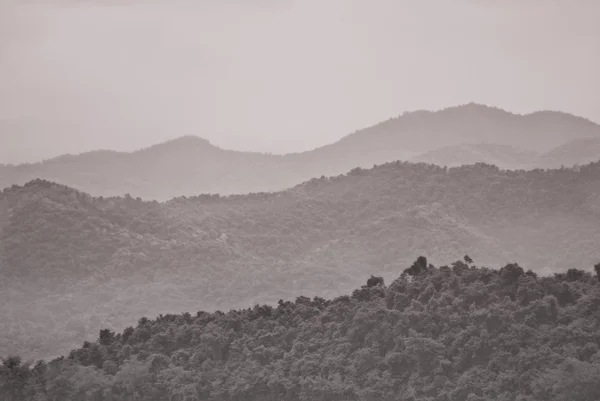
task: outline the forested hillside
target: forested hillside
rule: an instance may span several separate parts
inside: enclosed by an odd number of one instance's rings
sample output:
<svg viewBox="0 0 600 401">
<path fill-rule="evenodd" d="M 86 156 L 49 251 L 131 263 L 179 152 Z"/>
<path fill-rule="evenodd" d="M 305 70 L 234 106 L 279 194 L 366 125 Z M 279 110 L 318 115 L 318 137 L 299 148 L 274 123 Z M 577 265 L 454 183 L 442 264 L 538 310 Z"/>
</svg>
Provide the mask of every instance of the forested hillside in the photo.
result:
<svg viewBox="0 0 600 401">
<path fill-rule="evenodd" d="M 279 301 L 277 305 L 261 305 L 239 310 L 162 315 L 154 320 L 142 316 L 137 323 L 117 333 L 107 329 L 100 331 L 96 341 L 85 343 L 65 356 L 48 362 L 25 363 L 18 357 L 6 357 L 0 369 L 0 399 L 8 401 L 161 401 L 165 400 L 264 401 L 298 400 L 325 401 L 488 401 L 597 401 L 600 397 L 600 283 L 597 277 L 580 270 L 572 269 L 551 277 L 540 277 L 516 264 L 509 264 L 499 270 L 476 267 L 468 255 L 463 260 L 437 269 L 422 256 L 387 287 L 382 277 L 373 277 L 351 294 L 332 299 L 301 297 Z"/>
<path fill-rule="evenodd" d="M 484 164 L 447 169 L 432 165 L 401 163 L 384 164 L 369 170 L 355 169 L 346 175 L 312 180 L 284 192 L 225 197 L 209 195 L 175 199 L 164 203 L 144 201 L 132 198 L 95 198 L 64 186 L 41 180 L 5 189 L 0 196 L 0 315 L 3 334 L 0 355 L 15 351 L 27 357 L 43 357 L 65 352 L 103 327 L 119 329 L 140 316 L 197 309 L 211 310 L 237 308 L 256 303 L 274 303 L 280 299 L 299 296 L 335 297 L 358 286 L 367 272 L 391 279 L 419 254 L 427 254 L 434 263 L 457 259 L 468 252 L 477 262 L 491 267 L 515 261 L 541 274 L 569 268 L 591 269 L 600 259 L 600 162 L 574 169 L 506 171 Z"/>
<path fill-rule="evenodd" d="M 74 155 L 66 155 L 38 163 L 0 166 L 0 189 L 15 184 L 21 185 L 38 178 L 61 183 L 96 196 L 123 196 L 127 194 L 147 200 L 166 200 L 180 196 L 192 196 L 200 193 L 239 194 L 255 192 L 283 190 L 315 177 L 338 175 L 357 167 L 366 168 L 396 160 L 424 162 L 450 166 L 483 162 L 510 169 L 571 166 L 553 159 L 567 160 L 550 154 L 538 161 L 538 155 L 549 151 L 574 139 L 587 138 L 600 139 L 600 126 L 588 120 L 564 113 L 554 112 L 541 112 L 524 115 L 515 114 L 496 108 L 474 104 L 468 104 L 435 112 L 423 111 L 409 112 L 346 136 L 337 142 L 314 150 L 295 154 L 275 155 L 224 150 L 199 137 L 187 136 L 130 153 L 103 150 Z M 576 152 L 570 151 L 567 159 L 582 164 L 600 160 L 600 155 L 579 159 Z"/>
</svg>

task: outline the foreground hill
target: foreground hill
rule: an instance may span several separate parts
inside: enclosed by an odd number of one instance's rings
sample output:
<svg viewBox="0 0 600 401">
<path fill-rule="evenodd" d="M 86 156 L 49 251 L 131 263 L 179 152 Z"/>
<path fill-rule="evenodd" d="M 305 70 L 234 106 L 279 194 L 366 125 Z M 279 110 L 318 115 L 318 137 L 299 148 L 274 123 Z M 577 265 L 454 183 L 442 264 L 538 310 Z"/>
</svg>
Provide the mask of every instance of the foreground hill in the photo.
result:
<svg viewBox="0 0 600 401">
<path fill-rule="evenodd" d="M 577 169 L 506 171 L 484 164 L 448 169 L 426 164 L 390 163 L 369 170 L 355 169 L 346 175 L 312 180 L 284 192 L 224 197 L 207 195 L 175 199 L 164 203 L 143 201 L 132 198 L 96 198 L 63 186 L 40 180 L 6 189 L 0 195 L 0 322 L 2 329 L 0 354 L 15 351 L 37 357 L 65 351 L 103 327 L 119 328 L 138 316 L 187 310 L 201 306 L 204 310 L 237 308 L 254 303 L 275 303 L 278 299 L 302 295 L 334 297 L 355 288 L 367 272 L 391 278 L 418 254 L 428 254 L 433 261 L 454 260 L 467 252 L 480 263 L 492 266 L 518 260 L 526 267 L 541 272 L 593 266 L 600 258 L 600 162 Z"/>
<path fill-rule="evenodd" d="M 38 178 L 62 183 L 97 196 L 122 196 L 128 194 L 145 199 L 165 200 L 184 195 L 188 196 L 203 193 L 231 194 L 283 190 L 315 177 L 337 175 L 356 167 L 369 168 L 374 165 L 399 160 L 416 160 L 451 166 L 459 164 L 482 162 L 512 169 L 536 167 L 534 152 L 543 153 L 576 138 L 600 138 L 600 126 L 582 118 L 559 112 L 540 112 L 527 115 L 513 114 L 500 109 L 474 104 L 470 104 L 434 112 L 424 111 L 411 112 L 356 132 L 333 144 L 304 153 L 281 155 L 240 152 L 221 149 L 198 137 L 185 137 L 131 153 L 100 151 L 63 156 L 40 163 L 11 166 L 0 166 L 0 189 L 15 184 L 21 185 Z"/>
<path fill-rule="evenodd" d="M 371 277 L 364 286 L 347 295 L 332 299 L 299 297 L 293 302 L 281 300 L 276 306 L 265 305 L 227 312 L 165 315 L 153 320 L 142 317 L 137 324 L 117 333 L 107 329 L 100 332 L 96 342 L 87 342 L 64 357 L 30 366 L 17 357 L 6 358 L 0 369 L 0 398 L 12 401 L 65 401 L 260 400 L 461 401 L 508 400 L 531 401 L 597 401 L 600 397 L 600 279 L 576 268 L 552 277 L 539 277 L 512 263 L 499 270 L 475 267 L 466 255 L 465 260 L 437 268 L 421 257 L 387 288 L 382 278 Z"/>
</svg>

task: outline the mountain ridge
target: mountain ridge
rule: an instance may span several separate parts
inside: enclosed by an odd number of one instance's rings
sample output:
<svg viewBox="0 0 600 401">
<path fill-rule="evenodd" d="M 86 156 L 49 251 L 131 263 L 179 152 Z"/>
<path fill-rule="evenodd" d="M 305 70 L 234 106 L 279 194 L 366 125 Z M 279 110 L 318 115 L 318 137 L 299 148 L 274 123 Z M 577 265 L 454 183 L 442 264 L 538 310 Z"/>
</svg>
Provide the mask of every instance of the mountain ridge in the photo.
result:
<svg viewBox="0 0 600 401">
<path fill-rule="evenodd" d="M 399 160 L 412 161 L 429 152 L 468 146 L 512 147 L 523 153 L 531 153 L 530 148 L 554 149 L 575 138 L 600 137 L 600 127 L 590 121 L 563 113 L 545 112 L 523 116 L 482 105 L 469 104 L 434 112 L 411 112 L 355 132 L 334 143 L 309 151 L 279 155 L 223 149 L 202 138 L 189 135 L 131 152 L 97 151 L 74 155 L 66 155 L 44 162 L 20 165 L 0 166 L 0 187 L 24 183 L 36 178 L 60 182 L 98 196 L 115 196 L 129 193 L 136 197 L 161 200 L 203 192 L 227 194 L 278 191 L 315 177 L 330 176 L 344 173 L 356 167 L 369 168 L 375 165 Z M 465 162 L 480 162 L 497 163 L 503 168 L 536 168 L 535 159 L 527 166 L 510 152 L 496 151 L 496 157 L 481 151 Z"/>
<path fill-rule="evenodd" d="M 433 262 L 458 259 L 467 252 L 483 265 L 500 265 L 520 260 L 524 267 L 545 274 L 570 267 L 590 269 L 600 258 L 600 231 L 596 222 L 600 220 L 600 161 L 572 169 L 512 171 L 485 164 L 448 168 L 422 163 L 394 162 L 367 169 L 356 168 L 344 175 L 309 180 L 286 191 L 223 196 L 206 194 L 175 198 L 165 202 L 145 201 L 131 197 L 95 197 L 61 184 L 38 180 L 4 189 L 0 195 L 0 315 L 8 333 L 0 347 L 0 354 L 10 349 L 30 349 L 30 355 L 45 355 L 74 346 L 98 329 L 98 324 L 116 329 L 137 316 L 187 310 L 198 304 L 204 309 L 229 309 L 255 303 L 274 303 L 280 298 L 303 295 L 335 297 L 358 285 L 357 279 L 368 272 L 389 279 L 419 254 L 427 254 Z M 43 339 L 34 333 L 51 333 Z M 24 312 L 22 305 L 32 306 Z"/>
<path fill-rule="evenodd" d="M 333 142 L 316 147 L 313 149 L 297 152 L 278 153 L 227 149 L 213 144 L 207 139 L 197 135 L 184 135 L 152 144 L 133 151 L 119 151 L 112 149 L 102 149 L 90 150 L 73 153 L 64 153 L 36 162 L 13 163 L 3 164 L 13 166 L 39 164 L 65 156 L 80 156 L 97 151 L 115 152 L 121 154 L 129 154 L 134 153 L 158 146 L 165 145 L 175 142 L 181 142 L 193 140 L 197 140 L 218 149 L 232 152 L 279 156 L 290 156 L 299 155 L 335 145 L 346 138 L 369 129 L 382 125 L 386 125 L 403 117 L 418 117 L 434 115 L 441 115 L 455 114 L 458 112 L 469 111 L 473 112 L 477 111 L 487 113 L 488 115 L 518 117 L 533 119 L 539 116 L 558 118 L 565 118 L 576 121 L 580 121 L 591 127 L 600 127 L 599 124 L 587 118 L 570 113 L 557 110 L 542 110 L 525 113 L 521 113 L 513 112 L 503 108 L 474 102 L 469 103 L 432 110 L 421 109 L 412 111 L 406 111 L 396 116 L 372 125 L 357 130 Z"/>
</svg>

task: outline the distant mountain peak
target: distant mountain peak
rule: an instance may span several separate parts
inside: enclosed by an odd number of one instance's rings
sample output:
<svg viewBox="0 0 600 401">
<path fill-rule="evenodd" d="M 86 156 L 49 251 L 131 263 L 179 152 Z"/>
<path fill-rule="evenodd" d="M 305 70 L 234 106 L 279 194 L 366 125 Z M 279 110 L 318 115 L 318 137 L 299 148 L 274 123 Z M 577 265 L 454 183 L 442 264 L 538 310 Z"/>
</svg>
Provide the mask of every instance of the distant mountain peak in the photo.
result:
<svg viewBox="0 0 600 401">
<path fill-rule="evenodd" d="M 480 111 L 487 112 L 491 111 L 495 112 L 499 112 L 503 114 L 516 114 L 501 108 L 480 103 L 473 102 L 469 102 L 469 103 L 452 106 L 436 110 L 428 110 L 422 109 L 411 111 L 406 111 L 402 113 L 399 117 L 408 116 L 421 116 L 433 114 L 455 113 L 468 112 Z"/>
<path fill-rule="evenodd" d="M 491 110 L 501 110 L 506 111 L 496 106 L 492 106 L 481 103 L 473 102 L 473 101 L 468 103 L 460 105 L 452 106 L 445 109 L 445 110 L 458 109 L 472 109 Z"/>
<path fill-rule="evenodd" d="M 599 159 L 592 142 L 573 144 L 558 155 L 542 158 L 538 157 L 578 138 L 600 138 L 600 126 L 570 114 L 548 111 L 524 115 L 483 104 L 471 102 L 466 104 L 433 111 L 413 111 L 356 131 L 334 143 L 306 152 L 284 155 L 273 155 L 224 149 L 199 136 L 185 135 L 132 152 L 99 151 L 77 155 L 68 155 L 41 163 L 13 166 L 0 166 L 0 188 L 27 182 L 35 178 L 47 178 L 96 195 L 115 196 L 127 193 L 147 199 L 166 199 L 178 196 L 205 193 L 234 194 L 283 190 L 315 177 L 343 174 L 357 167 L 367 168 L 389 162 L 411 160 L 450 166 L 485 162 L 509 169 L 524 169 L 547 166 L 580 164 Z"/>
<path fill-rule="evenodd" d="M 168 142 L 174 143 L 189 144 L 200 144 L 211 145 L 210 141 L 207 139 L 198 136 L 192 135 L 185 135 L 174 139 Z"/>
<path fill-rule="evenodd" d="M 216 147 L 211 144 L 209 140 L 202 138 L 198 136 L 190 135 L 184 135 L 170 140 L 153 145 L 145 149 L 148 149 L 167 146 L 170 147 L 187 147 L 191 146 L 196 147 L 200 146 L 205 147 Z"/>
<path fill-rule="evenodd" d="M 502 116 L 509 116 L 534 118 L 538 117 L 542 118 L 565 119 L 584 121 L 590 124 L 598 126 L 598 124 L 586 118 L 575 115 L 567 112 L 555 110 L 540 110 L 527 113 L 520 113 L 507 110 L 497 106 L 489 105 L 472 101 L 468 103 L 447 107 L 436 110 L 423 110 L 407 111 L 401 114 L 398 118 L 405 116 L 423 116 L 433 114 L 463 114 L 470 117 L 473 113 L 480 114 L 484 114 Z"/>
<path fill-rule="evenodd" d="M 169 155 L 179 157 L 184 157 L 183 155 L 197 154 L 201 152 L 207 153 L 222 150 L 209 142 L 211 141 L 198 136 L 186 135 L 173 139 L 152 145 L 148 147 L 132 152 L 132 154 L 142 155 L 145 154 L 152 154 Z"/>
</svg>

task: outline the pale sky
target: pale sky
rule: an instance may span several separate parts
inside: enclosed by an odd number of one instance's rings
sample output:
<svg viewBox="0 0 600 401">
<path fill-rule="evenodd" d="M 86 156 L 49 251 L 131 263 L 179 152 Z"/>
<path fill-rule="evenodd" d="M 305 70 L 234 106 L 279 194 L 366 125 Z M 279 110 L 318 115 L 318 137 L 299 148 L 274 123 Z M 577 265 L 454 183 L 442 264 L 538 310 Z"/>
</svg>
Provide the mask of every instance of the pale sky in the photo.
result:
<svg viewBox="0 0 600 401">
<path fill-rule="evenodd" d="M 474 101 L 521 113 L 544 109 L 567 111 L 600 122 L 600 0 L 587 0 L 149 0 L 0 0 L 0 136 L 23 142 L 18 153 L 0 152 L 0 162 L 32 161 L 64 152 L 78 152 L 100 148 L 131 150 L 184 135 L 199 135 L 224 148 L 279 153 L 307 150 L 336 141 L 351 132 L 409 110 L 442 108 Z"/>
</svg>

